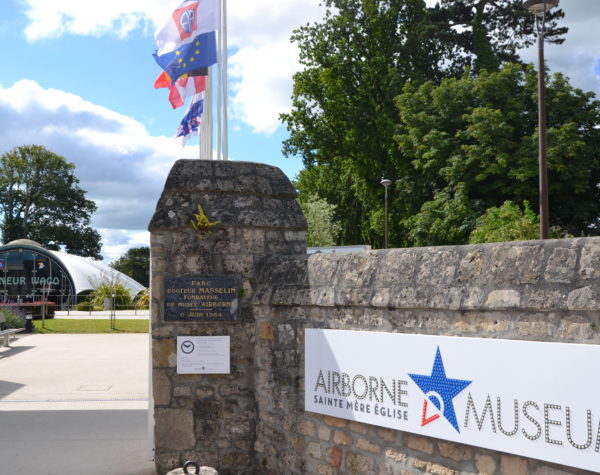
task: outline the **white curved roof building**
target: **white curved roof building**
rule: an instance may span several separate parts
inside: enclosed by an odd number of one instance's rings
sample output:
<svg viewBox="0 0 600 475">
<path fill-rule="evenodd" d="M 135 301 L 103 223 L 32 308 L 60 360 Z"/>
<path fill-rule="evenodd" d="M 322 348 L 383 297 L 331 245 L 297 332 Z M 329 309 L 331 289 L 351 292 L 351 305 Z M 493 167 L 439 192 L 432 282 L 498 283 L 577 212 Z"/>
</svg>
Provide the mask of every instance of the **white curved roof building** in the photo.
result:
<svg viewBox="0 0 600 475">
<path fill-rule="evenodd" d="M 105 281 L 120 281 L 129 291 L 132 298 L 145 288 L 136 281 L 124 274 L 98 261 L 58 251 L 48 250 L 35 241 L 20 239 L 0 247 L 0 297 L 2 302 L 22 302 L 39 300 L 42 295 L 48 295 L 48 299 L 59 305 L 75 303 L 77 296 L 90 291 L 99 283 Z"/>
</svg>

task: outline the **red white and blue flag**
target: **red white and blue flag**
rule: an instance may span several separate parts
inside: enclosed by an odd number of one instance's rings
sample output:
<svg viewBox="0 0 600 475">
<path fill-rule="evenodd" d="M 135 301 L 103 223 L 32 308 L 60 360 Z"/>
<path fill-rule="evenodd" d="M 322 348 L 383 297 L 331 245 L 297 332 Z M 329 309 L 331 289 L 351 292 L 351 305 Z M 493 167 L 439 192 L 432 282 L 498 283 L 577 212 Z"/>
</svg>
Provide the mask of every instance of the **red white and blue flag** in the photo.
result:
<svg viewBox="0 0 600 475">
<path fill-rule="evenodd" d="M 226 29 L 226 25 L 221 27 L 221 9 L 226 19 L 226 0 L 185 0 L 175 9 L 166 25 L 156 33 L 157 49 L 153 55 L 157 63 L 164 71 L 155 82 L 155 88 L 169 87 L 169 100 L 173 108 L 181 107 L 185 103 L 186 97 L 193 96 L 187 112 L 178 129 L 176 137 L 182 137 L 184 141 L 193 135 L 199 135 L 199 128 L 204 107 L 204 92 L 206 88 L 206 70 L 218 62 L 217 39 L 217 29 L 222 34 L 222 28 Z M 205 131 L 206 134 L 213 134 L 209 131 Z M 210 121 L 207 126 L 212 127 Z"/>
<path fill-rule="evenodd" d="M 185 99 L 206 90 L 206 76 L 193 76 L 191 77 L 186 75 L 180 78 L 171 86 L 172 81 L 166 72 L 163 71 L 156 80 L 154 86 L 156 88 L 169 88 L 169 101 L 174 109 L 183 106 L 185 103 Z"/>
<path fill-rule="evenodd" d="M 156 33 L 157 51 L 158 57 L 174 51 L 186 44 L 191 42 L 198 36 L 205 33 L 213 32 L 219 29 L 220 21 L 220 5 L 219 0 L 186 0 L 174 11 L 166 25 L 161 30 Z"/>
<path fill-rule="evenodd" d="M 199 134 L 199 128 L 204 105 L 204 93 L 199 93 L 194 96 L 186 114 L 183 119 L 177 131 L 176 137 L 182 137 L 184 141 L 193 136 Z"/>
</svg>

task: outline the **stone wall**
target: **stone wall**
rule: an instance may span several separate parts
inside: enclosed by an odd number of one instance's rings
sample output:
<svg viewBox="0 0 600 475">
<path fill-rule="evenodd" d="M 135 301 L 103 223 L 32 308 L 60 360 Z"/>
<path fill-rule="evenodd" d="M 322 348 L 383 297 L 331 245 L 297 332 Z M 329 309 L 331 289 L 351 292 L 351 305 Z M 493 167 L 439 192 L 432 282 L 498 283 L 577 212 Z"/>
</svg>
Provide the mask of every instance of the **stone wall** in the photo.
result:
<svg viewBox="0 0 600 475">
<path fill-rule="evenodd" d="M 306 255 L 304 239 L 305 222 L 295 202 L 293 188 L 279 170 L 262 165 L 234 162 L 178 161 L 170 175 L 151 225 L 153 373 L 156 427 L 156 457 L 159 474 L 178 466 L 188 458 L 219 468 L 219 473 L 296 474 L 421 474 L 486 473 L 499 475 L 581 473 L 586 472 L 497 452 L 305 412 L 303 396 L 304 328 L 323 328 L 600 344 L 600 238 L 521 242 L 484 245 L 399 249 L 343 254 Z M 241 319 L 237 322 L 205 323 L 163 322 L 164 278 L 169 275 L 238 275 L 243 283 Z M 176 375 L 176 335 L 230 335 L 232 340 L 232 375 Z M 222 222 L 211 235 L 200 240 L 188 223 L 200 202 L 210 220 Z"/>
<path fill-rule="evenodd" d="M 263 260 L 270 255 L 293 255 L 306 253 L 305 236 L 306 224 L 295 198 L 296 194 L 290 182 L 279 169 L 260 164 L 193 160 L 178 160 L 171 171 L 149 227 L 151 234 L 151 308 L 153 388 L 155 424 L 155 459 L 158 473 L 163 474 L 191 459 L 203 465 L 218 467 L 221 475 L 232 473 L 252 473 L 257 415 L 254 374 L 255 326 L 250 294 Z M 241 283 L 239 320 L 234 322 L 182 322 L 164 321 L 164 281 L 168 276 L 236 276 Z M 177 335 L 229 335 L 231 339 L 231 375 L 185 375 L 176 373 L 176 339 Z M 209 234 L 200 234 L 190 226 L 199 203 L 210 222 L 220 221 Z"/>
<path fill-rule="evenodd" d="M 255 365 L 258 415 L 257 460 L 260 473 L 363 474 L 440 474 L 481 473 L 510 475 L 533 474 L 587 473 L 580 470 L 478 448 L 311 413 L 304 412 L 303 371 L 303 328 L 323 328 L 595 344 L 600 344 L 600 238 L 538 241 L 461 246 L 383 250 L 348 254 L 327 254 L 287 258 L 273 258 L 266 262 L 253 298 L 257 337 Z"/>
</svg>

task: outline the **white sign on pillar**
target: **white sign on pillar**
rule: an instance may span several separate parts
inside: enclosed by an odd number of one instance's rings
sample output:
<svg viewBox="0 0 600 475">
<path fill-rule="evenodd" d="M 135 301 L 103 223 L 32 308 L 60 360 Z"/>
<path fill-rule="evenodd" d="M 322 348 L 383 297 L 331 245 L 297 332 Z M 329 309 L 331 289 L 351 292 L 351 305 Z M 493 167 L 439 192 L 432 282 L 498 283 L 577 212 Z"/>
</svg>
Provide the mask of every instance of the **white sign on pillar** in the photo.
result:
<svg viewBox="0 0 600 475">
<path fill-rule="evenodd" d="M 177 374 L 230 374 L 230 336 L 177 336 Z"/>
<path fill-rule="evenodd" d="M 351 331 L 307 329 L 305 336 L 305 409 L 309 411 L 486 448 L 594 471 L 600 469 L 600 345 L 590 345 Z"/>
</svg>

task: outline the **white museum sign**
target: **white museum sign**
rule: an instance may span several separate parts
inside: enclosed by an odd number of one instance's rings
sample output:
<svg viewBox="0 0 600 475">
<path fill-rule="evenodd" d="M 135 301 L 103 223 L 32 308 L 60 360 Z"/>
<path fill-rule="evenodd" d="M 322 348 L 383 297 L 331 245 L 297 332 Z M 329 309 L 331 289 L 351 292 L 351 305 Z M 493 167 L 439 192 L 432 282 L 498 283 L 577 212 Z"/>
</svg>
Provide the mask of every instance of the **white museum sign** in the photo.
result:
<svg viewBox="0 0 600 475">
<path fill-rule="evenodd" d="M 600 471 L 600 345 L 590 345 L 370 332 L 305 329 L 305 410 L 313 412 L 486 448 L 594 471 Z"/>
</svg>

